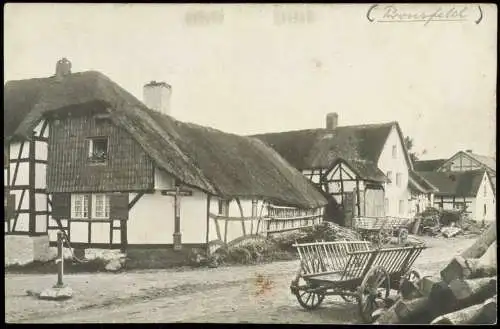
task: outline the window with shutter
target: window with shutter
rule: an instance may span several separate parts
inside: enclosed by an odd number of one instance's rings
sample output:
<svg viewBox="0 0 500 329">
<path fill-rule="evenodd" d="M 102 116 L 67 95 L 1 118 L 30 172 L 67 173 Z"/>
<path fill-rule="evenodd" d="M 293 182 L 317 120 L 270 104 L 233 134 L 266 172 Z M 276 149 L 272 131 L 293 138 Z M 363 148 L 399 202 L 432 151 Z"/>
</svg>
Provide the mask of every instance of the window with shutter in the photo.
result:
<svg viewBox="0 0 500 329">
<path fill-rule="evenodd" d="M 109 215 L 110 219 L 123 220 L 128 220 L 129 212 L 128 205 L 129 197 L 128 193 L 122 193 L 118 194 L 112 194 L 108 195 L 110 208 Z"/>
<path fill-rule="evenodd" d="M 4 198 L 5 206 L 5 220 L 9 220 L 13 218 L 15 214 L 15 208 L 16 202 L 15 204 L 16 196 L 15 194 L 6 194 Z"/>
<path fill-rule="evenodd" d="M 70 194 L 66 193 L 56 193 L 52 195 L 52 217 L 58 219 L 67 219 L 71 217 L 71 207 Z"/>
</svg>

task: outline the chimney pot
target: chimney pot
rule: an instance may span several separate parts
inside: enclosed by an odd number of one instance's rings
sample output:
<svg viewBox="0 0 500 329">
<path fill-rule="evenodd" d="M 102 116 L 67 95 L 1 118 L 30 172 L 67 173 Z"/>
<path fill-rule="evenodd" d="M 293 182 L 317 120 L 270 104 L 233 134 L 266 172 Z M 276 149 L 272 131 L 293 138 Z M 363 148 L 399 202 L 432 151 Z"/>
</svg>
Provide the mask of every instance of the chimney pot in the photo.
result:
<svg viewBox="0 0 500 329">
<path fill-rule="evenodd" d="M 338 124 L 338 114 L 335 112 L 331 113 L 328 113 L 326 117 L 326 129 L 331 130 L 333 130 L 337 128 Z"/>
<path fill-rule="evenodd" d="M 472 153 L 472 150 L 471 149 L 467 149 L 466 152 L 468 153 Z"/>
<path fill-rule="evenodd" d="M 170 101 L 172 90 L 171 86 L 164 82 L 158 82 L 153 80 L 143 86 L 143 100 L 145 105 L 149 108 L 160 112 L 167 115 L 170 115 Z"/>
<path fill-rule="evenodd" d="M 56 74 L 55 74 L 58 79 L 61 79 L 66 76 L 71 74 L 71 67 L 72 65 L 70 61 L 66 58 L 61 58 L 56 64 Z"/>
</svg>

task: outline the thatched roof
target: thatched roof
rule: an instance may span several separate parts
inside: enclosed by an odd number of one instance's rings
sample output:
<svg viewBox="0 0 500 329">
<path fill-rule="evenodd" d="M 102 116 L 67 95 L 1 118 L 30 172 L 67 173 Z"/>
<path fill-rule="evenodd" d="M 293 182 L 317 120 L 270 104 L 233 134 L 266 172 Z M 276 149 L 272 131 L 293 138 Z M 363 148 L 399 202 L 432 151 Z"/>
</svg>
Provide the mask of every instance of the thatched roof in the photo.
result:
<svg viewBox="0 0 500 329">
<path fill-rule="evenodd" d="M 445 196 L 470 197 L 475 197 L 480 186 L 486 170 L 473 170 L 475 171 L 453 172 L 419 172 L 418 174 L 424 178 L 434 186 L 439 190 L 434 194 Z"/>
<path fill-rule="evenodd" d="M 414 167 L 415 171 L 420 171 L 424 172 L 435 171 L 445 163 L 447 159 L 436 159 L 432 160 L 418 160 L 414 162 Z"/>
<path fill-rule="evenodd" d="M 357 160 L 356 159 L 350 160 L 344 160 L 343 158 L 339 158 L 333 163 L 334 167 L 338 162 L 342 162 L 346 163 L 349 168 L 354 171 L 356 175 L 360 178 L 364 180 L 376 182 L 387 182 L 388 180 L 387 176 L 371 161 Z"/>
<path fill-rule="evenodd" d="M 159 167 L 172 175 L 185 184 L 222 197 L 259 197 L 270 201 L 293 206 L 310 207 L 322 206 L 326 204 L 325 198 L 310 184 L 306 178 L 284 160 L 275 152 L 260 141 L 193 124 L 183 123 L 163 114 L 149 109 L 133 96 L 101 73 L 93 71 L 70 74 L 61 81 L 57 81 L 55 77 L 8 82 L 4 88 L 4 115 L 6 123 L 4 127 L 4 138 L 29 138 L 34 127 L 43 116 L 52 112 L 66 110 L 70 111 L 84 104 L 103 104 L 111 114 L 111 119 L 115 124 L 129 132 Z"/>
<path fill-rule="evenodd" d="M 430 183 L 430 182 L 417 172 L 413 171 L 409 171 L 409 179 L 408 184 L 409 188 L 416 191 L 422 193 L 437 192 L 440 190 L 439 189 Z"/>
<path fill-rule="evenodd" d="M 350 161 L 361 161 L 376 166 L 387 139 L 392 128 L 395 126 L 402 141 L 404 139 L 400 128 L 398 122 L 390 122 L 389 123 L 347 126 L 340 126 L 332 130 L 326 129 L 313 129 L 254 135 L 253 137 L 260 139 L 272 147 L 294 166 L 299 169 L 310 169 L 329 168 L 334 161 L 340 158 Z M 404 153 L 410 168 L 412 168 L 412 163 L 405 148 Z"/>
</svg>

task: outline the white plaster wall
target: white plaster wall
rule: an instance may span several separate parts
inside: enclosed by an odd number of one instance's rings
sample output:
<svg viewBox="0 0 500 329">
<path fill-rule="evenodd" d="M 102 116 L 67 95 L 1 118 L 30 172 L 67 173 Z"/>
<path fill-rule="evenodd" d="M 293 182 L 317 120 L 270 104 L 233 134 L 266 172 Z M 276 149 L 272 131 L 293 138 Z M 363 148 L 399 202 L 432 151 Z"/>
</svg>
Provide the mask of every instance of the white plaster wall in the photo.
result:
<svg viewBox="0 0 500 329">
<path fill-rule="evenodd" d="M 86 222 L 72 222 L 71 225 L 71 236 L 70 238 L 72 243 L 88 243 L 88 223 Z"/>
<path fill-rule="evenodd" d="M 181 197 L 180 218 L 180 228 L 182 236 L 182 243 L 206 243 L 207 215 L 207 195 L 203 192 L 192 189 L 192 196 L 187 196 Z M 169 198 L 173 200 L 173 196 Z M 174 224 L 172 220 L 172 228 Z M 173 214 L 173 207 L 171 211 Z"/>
<path fill-rule="evenodd" d="M 227 229 L 227 241 L 228 243 L 233 240 L 242 236 L 243 236 L 243 229 L 241 221 L 227 221 L 227 227 L 225 220 L 219 218 L 218 222 L 222 241 L 224 241 L 224 237 Z M 257 230 L 262 231 L 264 227 L 264 222 L 262 219 L 259 225 L 259 220 L 246 220 L 242 223 L 245 225 L 245 234 L 257 234 Z M 248 199 L 240 199 L 244 217 L 252 217 L 252 200 Z M 262 200 L 257 200 L 257 217 L 261 216 L 264 217 L 268 215 L 267 203 Z M 238 206 L 235 200 L 231 200 L 229 207 L 229 217 L 242 217 Z M 216 219 L 210 219 L 209 226 L 209 241 L 216 240 L 218 239 L 216 228 Z M 218 215 L 218 204 L 219 198 L 212 196 L 210 204 L 210 212 L 213 214 Z"/>
<path fill-rule="evenodd" d="M 152 194 L 144 194 L 129 212 L 129 219 L 127 225 L 127 238 L 129 244 L 173 244 L 174 222 L 174 197 L 164 196 L 158 191 L 156 191 Z M 131 192 L 129 195 L 129 202 L 132 201 L 136 194 Z"/>
<path fill-rule="evenodd" d="M 40 133 L 45 123 L 45 120 L 40 120 L 38 124 L 37 124 L 33 130 L 36 135 L 36 136 L 40 136 Z"/>
<path fill-rule="evenodd" d="M 47 160 L 48 158 L 48 144 L 47 142 L 37 141 L 35 143 L 35 155 L 37 160 Z"/>
<path fill-rule="evenodd" d="M 18 167 L 17 174 L 15 184 L 16 185 L 29 185 L 29 164 L 28 162 L 18 163 L 19 169 Z M 13 163 L 9 163 L 10 169 L 10 185 L 13 186 L 15 169 L 17 164 Z"/>
<path fill-rule="evenodd" d="M 408 165 L 404 155 L 404 150 L 402 142 L 395 126 L 393 126 L 382 151 L 378 162 L 378 166 L 386 175 L 388 171 L 392 171 L 392 182 L 385 185 L 385 197 L 389 199 L 389 209 L 386 209 L 386 216 L 400 216 L 407 217 L 409 214 L 408 200 L 410 197 L 408 189 Z M 403 200 L 405 205 L 403 214 L 399 212 L 399 200 Z M 396 184 L 396 174 L 401 172 L 401 181 L 399 187 Z M 393 158 L 392 153 L 393 145 L 396 145 L 396 158 Z"/>
<path fill-rule="evenodd" d="M 44 189 L 46 188 L 46 164 L 36 163 L 35 164 L 35 188 Z"/>
<path fill-rule="evenodd" d="M 22 151 L 21 158 L 28 158 L 29 156 L 29 143 L 27 142 L 14 142 L 10 144 L 10 160 L 14 160 L 18 159 L 19 153 L 22 143 L 26 144 L 23 147 Z"/>
<path fill-rule="evenodd" d="M 477 193 L 476 198 L 476 206 L 474 210 L 474 215 L 476 221 L 492 221 L 496 219 L 496 213 L 494 192 L 491 186 L 491 184 L 486 174 L 484 174 L 482 181 Z M 484 213 L 484 205 L 486 205 L 486 216 Z"/>
<path fill-rule="evenodd" d="M 108 222 L 92 222 L 91 227 L 91 239 L 92 239 L 91 243 L 109 243 L 110 239 L 110 223 Z M 71 231 L 73 231 L 73 222 L 72 225 Z"/>
</svg>

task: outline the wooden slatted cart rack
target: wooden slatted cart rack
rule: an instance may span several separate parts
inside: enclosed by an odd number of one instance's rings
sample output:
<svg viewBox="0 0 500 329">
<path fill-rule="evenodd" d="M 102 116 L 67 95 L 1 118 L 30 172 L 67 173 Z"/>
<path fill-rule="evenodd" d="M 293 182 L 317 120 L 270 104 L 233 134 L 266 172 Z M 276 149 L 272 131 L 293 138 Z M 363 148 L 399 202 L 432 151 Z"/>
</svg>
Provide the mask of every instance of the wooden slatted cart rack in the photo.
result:
<svg viewBox="0 0 500 329">
<path fill-rule="evenodd" d="M 306 309 L 312 310 L 318 307 L 327 295 L 338 295 L 347 302 L 358 302 L 360 314 L 365 322 L 373 322 L 372 314 L 388 297 L 391 289 L 399 290 L 404 280 L 409 280 L 417 272 L 411 268 L 425 246 L 398 247 L 381 249 L 372 249 L 369 242 L 363 241 L 337 241 L 335 242 L 321 242 L 294 244 L 298 251 L 301 265 L 296 277 L 291 283 L 291 291 L 296 297 L 300 305 Z"/>
<path fill-rule="evenodd" d="M 386 217 L 354 217 L 354 229 L 359 232 L 364 240 L 370 241 L 376 243 L 380 245 L 385 244 L 388 236 L 384 230 L 387 226 L 388 218 Z"/>
</svg>

